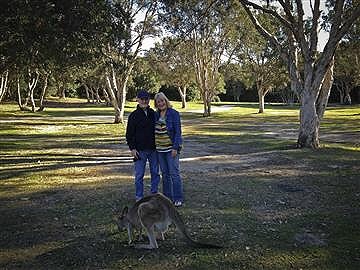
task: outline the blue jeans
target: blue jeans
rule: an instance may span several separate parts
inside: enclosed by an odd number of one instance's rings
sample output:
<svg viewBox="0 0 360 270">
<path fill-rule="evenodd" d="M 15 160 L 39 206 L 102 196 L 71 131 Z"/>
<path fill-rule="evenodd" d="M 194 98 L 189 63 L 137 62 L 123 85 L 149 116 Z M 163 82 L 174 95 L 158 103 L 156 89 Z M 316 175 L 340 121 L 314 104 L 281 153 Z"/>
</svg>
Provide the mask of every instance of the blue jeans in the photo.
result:
<svg viewBox="0 0 360 270">
<path fill-rule="evenodd" d="M 157 193 L 158 191 L 158 185 L 160 181 L 158 159 L 156 150 L 145 150 L 141 151 L 138 151 L 140 158 L 140 159 L 135 162 L 135 178 L 136 200 L 138 200 L 144 197 L 144 189 L 143 180 L 145 172 L 146 164 L 147 160 L 149 161 L 149 165 L 151 177 L 151 193 Z"/>
<path fill-rule="evenodd" d="M 162 174 L 163 187 L 163 191 L 164 195 L 174 202 L 178 201 L 183 202 L 182 180 L 181 179 L 179 169 L 179 156 L 177 153 L 176 157 L 172 157 L 171 152 L 158 152 L 158 158 Z"/>
</svg>

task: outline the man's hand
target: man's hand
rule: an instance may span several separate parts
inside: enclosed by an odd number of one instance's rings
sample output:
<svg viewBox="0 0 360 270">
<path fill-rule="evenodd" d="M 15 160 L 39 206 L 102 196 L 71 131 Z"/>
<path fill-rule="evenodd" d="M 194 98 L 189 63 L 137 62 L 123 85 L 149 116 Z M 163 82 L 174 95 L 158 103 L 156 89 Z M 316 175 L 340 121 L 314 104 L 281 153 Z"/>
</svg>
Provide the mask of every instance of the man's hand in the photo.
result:
<svg viewBox="0 0 360 270">
<path fill-rule="evenodd" d="M 172 148 L 171 155 L 174 159 L 175 158 L 177 154 L 177 150 L 173 149 Z"/>
<path fill-rule="evenodd" d="M 139 154 L 137 150 L 136 149 L 132 149 L 134 150 L 131 150 L 131 154 L 134 158 L 138 159 L 139 158 Z"/>
</svg>

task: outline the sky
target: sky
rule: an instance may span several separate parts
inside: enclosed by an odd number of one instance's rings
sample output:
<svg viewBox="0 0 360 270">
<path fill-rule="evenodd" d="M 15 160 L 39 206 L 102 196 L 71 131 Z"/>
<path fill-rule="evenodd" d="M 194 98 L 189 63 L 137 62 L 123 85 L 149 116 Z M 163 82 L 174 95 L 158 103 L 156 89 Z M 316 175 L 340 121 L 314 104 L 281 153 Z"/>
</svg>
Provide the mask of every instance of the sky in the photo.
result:
<svg viewBox="0 0 360 270">
<path fill-rule="evenodd" d="M 322 51 L 324 47 L 325 46 L 329 36 L 329 33 L 319 29 L 318 46 L 318 51 Z M 154 47 L 155 43 L 155 42 L 160 41 L 160 38 L 146 38 L 143 42 L 142 48 L 143 50 L 147 50 Z M 311 16 L 311 8 L 310 3 L 314 3 L 314 0 L 302 0 L 305 16 Z M 325 2 L 325 0 L 321 0 L 320 3 L 320 10 L 322 10 L 326 11 Z M 253 1 L 256 2 L 258 1 Z"/>
</svg>

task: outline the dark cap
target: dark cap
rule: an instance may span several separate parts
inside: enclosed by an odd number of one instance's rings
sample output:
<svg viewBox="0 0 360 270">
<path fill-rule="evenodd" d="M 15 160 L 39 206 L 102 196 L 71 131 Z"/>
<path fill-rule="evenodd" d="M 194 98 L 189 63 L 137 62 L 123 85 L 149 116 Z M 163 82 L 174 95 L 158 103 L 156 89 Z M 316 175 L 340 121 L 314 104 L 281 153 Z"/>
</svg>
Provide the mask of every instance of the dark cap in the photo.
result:
<svg viewBox="0 0 360 270">
<path fill-rule="evenodd" d="M 149 99 L 150 97 L 149 93 L 147 91 L 143 90 L 142 90 L 138 92 L 137 97 L 137 98 L 142 99 Z"/>
</svg>

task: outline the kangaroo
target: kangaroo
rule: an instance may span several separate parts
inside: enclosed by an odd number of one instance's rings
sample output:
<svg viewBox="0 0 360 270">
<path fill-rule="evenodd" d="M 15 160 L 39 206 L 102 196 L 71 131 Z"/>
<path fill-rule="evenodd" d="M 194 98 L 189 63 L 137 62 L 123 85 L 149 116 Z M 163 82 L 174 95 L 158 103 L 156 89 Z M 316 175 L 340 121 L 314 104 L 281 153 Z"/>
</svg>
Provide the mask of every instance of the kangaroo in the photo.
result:
<svg viewBox="0 0 360 270">
<path fill-rule="evenodd" d="M 190 237 L 183 221 L 180 215 L 170 200 L 160 193 L 156 193 L 141 199 L 129 210 L 128 207 L 124 207 L 121 215 L 116 220 L 119 230 L 127 229 L 130 245 L 132 242 L 132 233 L 133 229 L 145 229 L 149 240 L 149 245 L 141 244 L 135 245 L 135 248 L 155 249 L 159 247 L 156 239 L 155 232 L 159 233 L 160 238 L 164 241 L 164 234 L 167 230 L 169 225 L 173 223 L 175 224 L 177 229 L 184 237 L 187 243 L 194 247 L 203 248 L 221 248 L 220 246 L 196 242 Z"/>
</svg>

